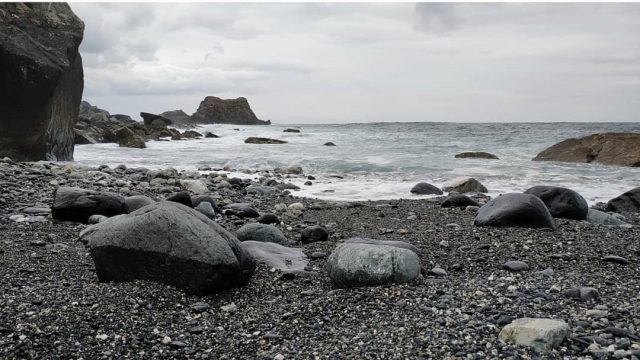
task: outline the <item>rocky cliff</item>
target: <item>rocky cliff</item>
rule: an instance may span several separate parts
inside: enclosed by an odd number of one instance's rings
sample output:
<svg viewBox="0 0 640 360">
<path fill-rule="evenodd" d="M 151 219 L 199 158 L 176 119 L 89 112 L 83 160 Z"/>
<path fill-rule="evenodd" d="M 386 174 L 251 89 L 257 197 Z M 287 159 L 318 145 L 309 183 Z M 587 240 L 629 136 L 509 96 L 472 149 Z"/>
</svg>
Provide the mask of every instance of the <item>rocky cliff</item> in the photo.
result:
<svg viewBox="0 0 640 360">
<path fill-rule="evenodd" d="M 193 114 L 192 119 L 195 123 L 204 124 L 226 124 L 249 125 L 270 125 L 270 120 L 265 121 L 258 119 L 250 107 L 246 98 L 242 97 L 235 99 L 222 99 L 212 96 L 208 96 L 201 102 L 197 111 Z"/>
<path fill-rule="evenodd" d="M 72 11 L 66 3 L 0 3 L 0 157 L 7 156 L 17 161 L 46 160 L 72 160 L 74 145 L 74 125 L 77 120 L 83 88 L 83 76 L 82 61 L 78 48 L 83 38 L 84 24 Z"/>
<path fill-rule="evenodd" d="M 171 111 L 166 111 L 158 115 L 172 121 L 175 126 L 191 126 L 195 124 L 192 118 L 182 110 L 175 110 Z"/>
<path fill-rule="evenodd" d="M 595 134 L 576 139 L 574 138 L 565 140 L 546 149 L 537 155 L 533 160 L 536 161 L 553 161 L 576 162 L 588 163 L 595 162 L 607 165 L 616 165 L 623 166 L 640 167 L 640 133 L 604 133 L 600 134 Z"/>
</svg>

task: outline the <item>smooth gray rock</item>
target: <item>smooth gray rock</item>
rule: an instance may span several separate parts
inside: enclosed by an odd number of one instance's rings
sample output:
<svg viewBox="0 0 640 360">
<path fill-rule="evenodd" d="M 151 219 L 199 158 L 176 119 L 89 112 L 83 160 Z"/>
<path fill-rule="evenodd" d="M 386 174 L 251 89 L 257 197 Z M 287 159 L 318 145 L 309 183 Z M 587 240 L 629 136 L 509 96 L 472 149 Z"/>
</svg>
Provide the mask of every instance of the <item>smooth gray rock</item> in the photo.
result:
<svg viewBox="0 0 640 360">
<path fill-rule="evenodd" d="M 164 201 L 149 205 L 130 214 L 117 216 L 87 228 L 81 235 L 81 240 L 88 244 L 100 282 L 115 281 L 150 280 L 172 285 L 191 293 L 201 295 L 217 292 L 227 288 L 243 286 L 249 281 L 255 269 L 255 261 L 234 236 L 223 228 L 195 210 L 178 203 Z"/>
<path fill-rule="evenodd" d="M 90 224 L 95 224 L 99 223 L 108 219 L 109 218 L 103 215 L 92 215 L 88 218 L 87 223 Z"/>
<path fill-rule="evenodd" d="M 143 195 L 136 195 L 130 196 L 125 198 L 125 202 L 126 208 L 127 213 L 130 213 L 143 207 L 154 203 L 154 200 L 153 200 L 147 196 Z"/>
<path fill-rule="evenodd" d="M 276 243 L 255 241 L 250 240 L 242 242 L 243 247 L 249 252 L 250 252 L 257 262 L 263 263 L 272 268 L 282 271 L 294 271 L 292 272 L 304 271 L 308 264 L 308 259 L 301 249 L 297 248 L 289 248 Z"/>
<path fill-rule="evenodd" d="M 193 195 L 191 196 L 192 204 L 195 208 L 196 207 L 201 204 L 199 203 L 205 202 L 209 202 L 207 203 L 211 204 L 212 208 L 216 211 L 218 210 L 216 201 L 210 196 L 208 195 L 202 194 L 198 194 L 200 195 Z"/>
<path fill-rule="evenodd" d="M 544 202 L 552 216 L 555 218 L 564 218 L 578 220 L 583 220 L 586 218 L 589 209 L 586 201 L 579 193 L 567 188 L 552 186 L 535 186 L 523 192 L 526 194 L 530 194 L 538 197 Z"/>
<path fill-rule="evenodd" d="M 206 216 L 210 219 L 215 219 L 215 212 L 212 206 L 209 202 L 203 202 L 205 201 L 202 202 L 194 208 L 195 209 Z"/>
<path fill-rule="evenodd" d="M 551 228 L 555 229 L 555 223 L 544 202 L 534 195 L 515 193 L 510 193 L 499 196 L 489 201 L 479 209 L 474 221 L 474 225 L 479 226 L 507 227 Z"/>
<path fill-rule="evenodd" d="M 268 186 L 253 185 L 249 185 L 246 189 L 247 194 L 252 194 L 262 196 L 266 196 L 275 194 L 278 190 L 277 188 Z"/>
<path fill-rule="evenodd" d="M 327 259 L 326 270 L 334 285 L 339 288 L 345 288 L 386 285 L 395 283 L 400 284 L 409 282 L 420 274 L 421 265 L 418 255 L 412 251 L 402 248 L 384 245 L 376 245 L 360 243 L 346 243 L 337 247 Z"/>
<path fill-rule="evenodd" d="M 292 241 L 288 240 L 282 232 L 277 228 L 271 225 L 256 223 L 252 223 L 250 224 L 246 224 L 236 231 L 237 238 L 241 241 L 253 240 L 255 241 L 276 243 L 283 245 L 289 245 L 293 243 Z"/>
<path fill-rule="evenodd" d="M 569 289 L 564 292 L 565 297 L 574 299 L 582 301 L 597 300 L 599 299 L 599 294 L 598 290 L 592 287 L 577 287 L 575 288 Z"/>
<path fill-rule="evenodd" d="M 104 192 L 100 192 L 72 187 L 58 187 L 54 194 L 54 202 L 52 208 L 52 217 L 57 220 L 64 221 L 73 221 L 86 223 L 91 215 L 103 215 L 109 217 L 126 213 L 125 198 L 115 193 Z"/>
<path fill-rule="evenodd" d="M 421 182 L 417 184 L 410 190 L 411 193 L 421 195 L 442 195 L 443 193 L 439 188 L 435 187 L 435 186 L 425 182 Z"/>
<path fill-rule="evenodd" d="M 624 226 L 629 224 L 612 215 L 602 211 L 595 209 L 589 209 L 587 214 L 586 221 L 593 224 L 598 224 L 610 226 Z"/>
<path fill-rule="evenodd" d="M 406 249 L 411 251 L 415 253 L 416 255 L 420 256 L 421 252 L 419 248 L 409 243 L 401 241 L 387 240 L 378 240 L 367 238 L 354 237 L 344 240 L 344 243 L 354 243 L 376 245 L 383 245 Z"/>
<path fill-rule="evenodd" d="M 521 318 L 515 320 L 503 328 L 499 335 L 500 339 L 505 342 L 531 347 L 535 351 L 539 353 L 545 353 L 550 351 L 559 346 L 565 339 L 569 332 L 569 327 L 564 321 L 551 319 L 537 318 Z"/>
<path fill-rule="evenodd" d="M 508 261 L 502 265 L 504 269 L 514 272 L 518 272 L 522 271 L 529 270 L 529 267 L 527 263 L 522 261 Z"/>
<path fill-rule="evenodd" d="M 474 206 L 479 207 L 479 203 L 469 197 L 465 195 L 459 194 L 451 195 L 444 199 L 442 203 L 441 202 L 441 207 L 445 208 L 456 207 L 465 208 L 468 206 Z"/>
<path fill-rule="evenodd" d="M 318 225 L 313 225 L 315 226 L 310 226 L 305 228 L 301 233 L 300 241 L 303 243 L 308 243 L 322 241 L 328 241 L 328 234 L 327 230 L 323 227 Z"/>
</svg>

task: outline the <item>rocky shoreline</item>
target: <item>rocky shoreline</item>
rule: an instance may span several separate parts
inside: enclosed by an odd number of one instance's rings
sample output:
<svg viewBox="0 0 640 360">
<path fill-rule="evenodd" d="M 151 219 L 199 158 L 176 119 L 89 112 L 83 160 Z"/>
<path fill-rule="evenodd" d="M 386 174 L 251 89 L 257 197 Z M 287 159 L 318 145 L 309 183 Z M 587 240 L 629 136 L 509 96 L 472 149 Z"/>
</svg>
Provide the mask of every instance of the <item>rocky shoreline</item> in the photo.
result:
<svg viewBox="0 0 640 360">
<path fill-rule="evenodd" d="M 88 168 L 44 162 L 22 163 L 0 161 L 0 180 L 3 190 L 0 200 L 0 265 L 3 269 L 0 290 L 0 358 L 205 358 L 222 359 L 385 358 L 560 358 L 640 358 L 640 286 L 638 282 L 640 247 L 639 214 L 626 213 L 626 221 L 634 226 L 605 226 L 577 220 L 555 219 L 556 230 L 473 226 L 477 207 L 440 207 L 443 198 L 345 203 L 298 198 L 287 177 L 300 175 L 256 172 L 253 180 L 243 180 L 216 173 L 157 171 L 119 167 Z M 274 225 L 292 245 L 308 256 L 308 264 L 302 272 L 279 271 L 259 262 L 249 284 L 204 296 L 191 295 L 169 285 L 149 281 L 99 282 L 89 250 L 78 235 L 89 225 L 55 220 L 49 215 L 57 186 L 68 186 L 129 196 L 139 194 L 160 201 L 195 185 L 188 180 L 204 180 L 207 194 L 218 203 L 214 221 L 233 233 L 257 219 L 243 216 L 226 205 L 244 202 L 261 214 L 272 213 L 282 222 Z M 422 274 L 405 284 L 337 289 L 327 273 L 328 256 L 347 239 L 356 237 L 410 243 L 418 250 Z M 508 324 L 519 318 L 561 319 L 570 329 L 565 340 L 545 354 L 501 340 L 499 333 Z M 307 242 L 314 225 L 327 229 L 327 240 Z"/>
</svg>

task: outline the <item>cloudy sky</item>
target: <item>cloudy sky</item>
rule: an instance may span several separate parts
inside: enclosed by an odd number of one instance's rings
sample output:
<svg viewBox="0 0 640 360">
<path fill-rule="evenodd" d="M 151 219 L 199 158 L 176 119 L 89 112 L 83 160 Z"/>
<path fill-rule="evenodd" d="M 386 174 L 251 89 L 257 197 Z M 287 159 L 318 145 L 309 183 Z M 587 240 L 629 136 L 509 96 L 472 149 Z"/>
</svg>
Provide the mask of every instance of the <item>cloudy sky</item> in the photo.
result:
<svg viewBox="0 0 640 360">
<path fill-rule="evenodd" d="M 180 109 L 191 114 L 206 95 L 228 98 L 247 97 L 258 117 L 280 123 L 327 123 L 396 121 L 518 122 L 535 121 L 640 121 L 640 4 L 550 4 L 364 3 L 234 3 L 109 3 L 72 3 L 73 10 L 86 22 L 85 37 L 81 47 L 85 72 L 85 99 L 111 112 L 136 116 L 140 111 L 153 112 Z"/>
</svg>

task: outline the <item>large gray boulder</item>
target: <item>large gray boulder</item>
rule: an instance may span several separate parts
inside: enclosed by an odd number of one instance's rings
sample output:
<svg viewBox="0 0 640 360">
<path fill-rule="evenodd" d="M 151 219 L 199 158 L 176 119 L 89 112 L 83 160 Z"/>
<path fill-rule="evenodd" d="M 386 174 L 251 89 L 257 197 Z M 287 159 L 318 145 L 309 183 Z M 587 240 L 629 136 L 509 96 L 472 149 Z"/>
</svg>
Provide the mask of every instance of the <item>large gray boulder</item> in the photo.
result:
<svg viewBox="0 0 640 360">
<path fill-rule="evenodd" d="M 579 193 L 567 188 L 552 186 L 535 186 L 523 192 L 526 194 L 530 194 L 539 198 L 544 202 L 552 216 L 555 218 L 564 218 L 578 220 L 583 220 L 586 218 L 589 209 L 586 201 Z"/>
<path fill-rule="evenodd" d="M 328 258 L 326 265 L 326 270 L 334 285 L 339 288 L 347 288 L 369 286 L 376 286 L 407 283 L 419 275 L 421 267 L 418 255 L 412 251 L 394 246 L 365 244 L 361 243 L 346 243 L 337 247 Z"/>
<path fill-rule="evenodd" d="M 415 253 L 420 256 L 422 254 L 419 248 L 418 248 L 412 244 L 406 242 L 393 240 L 378 240 L 374 239 L 357 237 L 347 238 L 349 239 L 344 240 L 344 243 L 356 243 L 360 244 L 381 245 L 390 246 L 409 250 Z"/>
<path fill-rule="evenodd" d="M 435 187 L 435 186 L 425 182 L 421 182 L 414 185 L 410 191 L 411 193 L 421 195 L 442 195 L 443 193 L 439 188 Z"/>
<path fill-rule="evenodd" d="M 566 338 L 570 330 L 568 324 L 561 320 L 548 319 L 542 318 L 520 318 L 505 326 L 501 331 L 499 336 L 502 341 L 509 343 L 531 347 L 535 351 L 539 353 L 545 353 L 550 351 L 559 346 Z"/>
<path fill-rule="evenodd" d="M 243 247 L 255 258 L 257 262 L 266 264 L 268 266 L 284 272 L 304 272 L 308 264 L 308 259 L 307 257 L 300 248 L 289 248 L 275 243 L 255 241 L 250 240 L 242 242 Z"/>
<path fill-rule="evenodd" d="M 640 187 L 638 187 L 626 192 L 619 196 L 611 200 L 607 203 L 606 210 L 610 211 L 621 212 L 640 212 Z"/>
<path fill-rule="evenodd" d="M 164 201 L 146 206 L 130 214 L 114 217 L 86 229 L 81 235 L 81 240 L 88 244 L 95 266 L 98 279 L 102 282 L 113 281 L 117 282 L 139 280 L 149 280 L 169 284 L 193 294 L 202 295 L 218 292 L 227 288 L 243 286 L 248 283 L 255 269 L 255 261 L 234 236 L 223 228 L 195 210 L 178 203 Z"/>
<path fill-rule="evenodd" d="M 126 213 L 127 209 L 125 198 L 117 194 L 108 192 L 100 192 L 72 187 L 58 187 L 54 193 L 54 202 L 52 208 L 52 217 L 57 220 L 64 221 L 73 221 L 87 223 L 88 219 L 93 215 L 103 215 L 109 217 Z"/>
<path fill-rule="evenodd" d="M 236 235 L 240 241 L 244 241 L 251 240 L 263 242 L 269 242 L 284 245 L 289 245 L 293 243 L 277 228 L 271 225 L 258 223 L 249 223 L 236 230 Z"/>
<path fill-rule="evenodd" d="M 130 213 L 143 207 L 154 203 L 154 200 L 144 195 L 136 195 L 130 196 L 125 198 L 125 202 L 127 213 Z"/>
<path fill-rule="evenodd" d="M 555 223 L 549 211 L 542 200 L 535 196 L 529 194 L 511 193 L 499 196 L 491 200 L 481 207 L 478 212 L 474 221 L 474 225 L 479 226 L 508 227 L 551 228 L 555 230 Z"/>
<path fill-rule="evenodd" d="M 596 209 L 589 209 L 587 214 L 586 221 L 593 224 L 597 224 L 611 226 L 625 226 L 630 225 L 624 221 L 616 216 Z M 615 215 L 622 216 L 617 214 Z"/>
<path fill-rule="evenodd" d="M 16 161 L 34 161 L 43 160 L 62 161 L 73 160 L 75 134 L 74 125 L 77 121 L 84 84 L 82 62 L 78 49 L 83 37 L 84 25 L 66 3 L 15 3 L 1 2 L 0 7 L 0 158 L 7 156 Z"/>
</svg>

